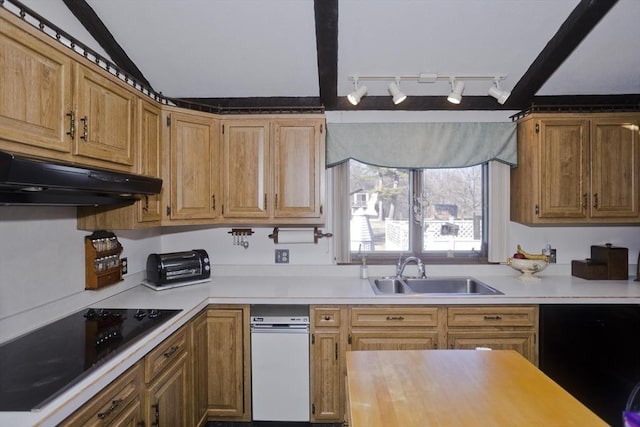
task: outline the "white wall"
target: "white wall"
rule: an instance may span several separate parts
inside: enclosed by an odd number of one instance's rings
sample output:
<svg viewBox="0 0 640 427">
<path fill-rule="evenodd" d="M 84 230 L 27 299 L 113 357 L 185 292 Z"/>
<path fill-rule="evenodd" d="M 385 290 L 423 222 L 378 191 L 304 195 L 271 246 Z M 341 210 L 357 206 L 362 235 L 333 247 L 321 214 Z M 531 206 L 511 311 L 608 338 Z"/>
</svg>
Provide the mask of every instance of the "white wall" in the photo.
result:
<svg viewBox="0 0 640 427">
<path fill-rule="evenodd" d="M 65 207 L 14 207 L 0 206 L 0 319 L 67 297 L 84 292 L 97 292 L 85 290 L 85 264 L 84 237 L 91 233 L 76 229 L 76 209 Z M 148 253 L 158 251 L 160 247 L 159 230 L 116 232 L 124 248 L 122 256 L 129 258 L 130 272 L 142 271 Z"/>
</svg>

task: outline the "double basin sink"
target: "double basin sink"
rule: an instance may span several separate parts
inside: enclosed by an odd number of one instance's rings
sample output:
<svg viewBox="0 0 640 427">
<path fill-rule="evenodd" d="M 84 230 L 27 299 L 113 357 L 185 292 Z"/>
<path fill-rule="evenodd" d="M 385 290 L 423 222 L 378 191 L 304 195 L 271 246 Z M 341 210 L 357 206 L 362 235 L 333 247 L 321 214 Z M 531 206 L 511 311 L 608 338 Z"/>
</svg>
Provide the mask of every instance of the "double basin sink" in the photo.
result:
<svg viewBox="0 0 640 427">
<path fill-rule="evenodd" d="M 480 281 L 471 277 L 440 277 L 418 278 L 409 278 L 394 276 L 389 277 L 384 277 L 370 278 L 369 280 L 374 292 L 379 295 L 481 295 L 485 296 L 490 295 L 503 295 L 503 293 Z"/>
</svg>

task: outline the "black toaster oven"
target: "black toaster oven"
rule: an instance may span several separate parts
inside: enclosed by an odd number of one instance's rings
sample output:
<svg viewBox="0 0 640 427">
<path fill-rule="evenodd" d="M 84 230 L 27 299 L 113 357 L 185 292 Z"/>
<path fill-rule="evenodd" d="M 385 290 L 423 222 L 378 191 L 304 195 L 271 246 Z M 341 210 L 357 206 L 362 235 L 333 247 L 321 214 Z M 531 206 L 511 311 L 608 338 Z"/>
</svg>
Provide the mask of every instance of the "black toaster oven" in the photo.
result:
<svg viewBox="0 0 640 427">
<path fill-rule="evenodd" d="M 203 249 L 195 249 L 190 251 L 177 252 L 160 254 L 150 254 L 147 259 L 146 270 L 146 280 L 151 283 L 159 286 L 188 281 L 192 281 L 206 279 L 210 277 L 211 271 L 210 260 L 207 252 Z"/>
</svg>

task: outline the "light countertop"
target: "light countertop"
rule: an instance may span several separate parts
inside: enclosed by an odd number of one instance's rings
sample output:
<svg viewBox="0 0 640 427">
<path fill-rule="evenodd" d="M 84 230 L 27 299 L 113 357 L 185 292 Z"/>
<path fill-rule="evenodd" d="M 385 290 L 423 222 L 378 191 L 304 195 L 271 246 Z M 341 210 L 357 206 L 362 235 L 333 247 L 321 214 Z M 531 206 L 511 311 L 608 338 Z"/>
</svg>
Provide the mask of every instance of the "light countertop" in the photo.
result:
<svg viewBox="0 0 640 427">
<path fill-rule="evenodd" d="M 24 313 L 0 320 L 0 340 L 6 341 L 44 324 L 87 307 L 183 309 L 180 313 L 161 327 L 151 332 L 55 399 L 38 412 L 0 412 L 0 425 L 25 426 L 41 425 L 54 426 L 78 408 L 94 394 L 103 388 L 125 371 L 209 304 L 411 304 L 434 305 L 477 304 L 536 304 L 581 303 L 640 304 L 640 283 L 630 279 L 626 281 L 589 281 L 571 276 L 560 266 L 546 269 L 537 281 L 524 281 L 517 278 L 517 273 L 505 266 L 476 266 L 432 268 L 430 276 L 472 276 L 505 293 L 491 296 L 375 295 L 368 280 L 358 279 L 357 268 L 321 267 L 264 268 L 253 269 L 240 266 L 216 269 L 210 282 L 159 291 L 140 285 L 144 277 L 143 273 L 130 274 L 120 283 L 104 291 L 78 295 Z M 370 275 L 388 275 L 389 266 L 384 270 L 370 269 Z"/>
</svg>

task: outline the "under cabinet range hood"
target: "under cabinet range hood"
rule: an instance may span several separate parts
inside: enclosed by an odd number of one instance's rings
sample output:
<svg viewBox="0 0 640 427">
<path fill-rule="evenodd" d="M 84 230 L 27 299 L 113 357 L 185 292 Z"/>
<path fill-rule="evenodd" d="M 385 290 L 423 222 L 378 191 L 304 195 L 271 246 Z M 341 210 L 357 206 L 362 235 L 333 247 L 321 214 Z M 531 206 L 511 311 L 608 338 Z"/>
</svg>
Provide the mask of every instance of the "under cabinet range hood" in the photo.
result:
<svg viewBox="0 0 640 427">
<path fill-rule="evenodd" d="M 143 195 L 159 194 L 162 186 L 162 180 L 155 178 L 106 170 L 33 159 L 0 151 L 0 205 L 83 206 L 114 205 L 125 205 L 133 203 Z"/>
</svg>

